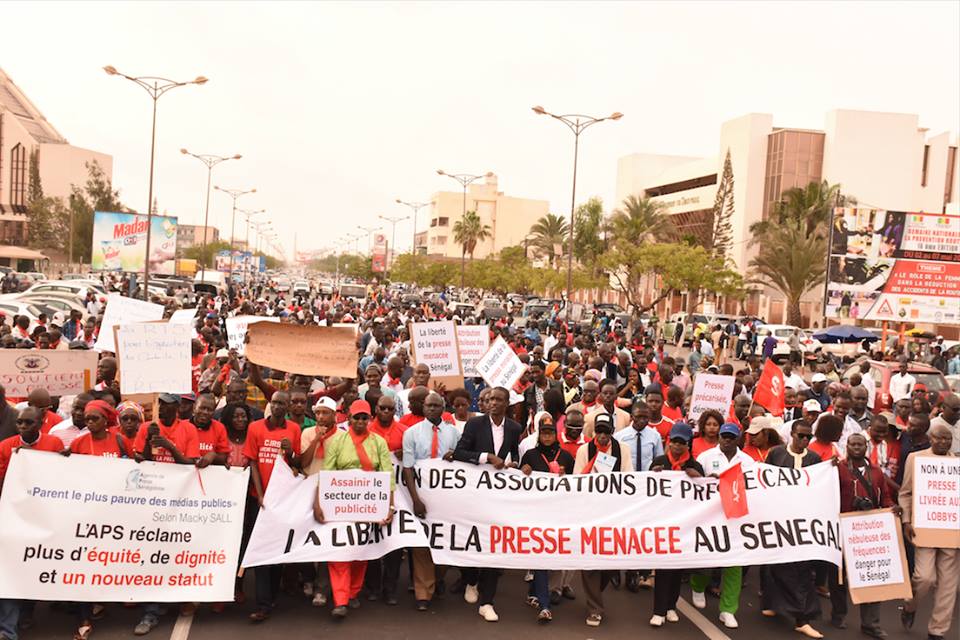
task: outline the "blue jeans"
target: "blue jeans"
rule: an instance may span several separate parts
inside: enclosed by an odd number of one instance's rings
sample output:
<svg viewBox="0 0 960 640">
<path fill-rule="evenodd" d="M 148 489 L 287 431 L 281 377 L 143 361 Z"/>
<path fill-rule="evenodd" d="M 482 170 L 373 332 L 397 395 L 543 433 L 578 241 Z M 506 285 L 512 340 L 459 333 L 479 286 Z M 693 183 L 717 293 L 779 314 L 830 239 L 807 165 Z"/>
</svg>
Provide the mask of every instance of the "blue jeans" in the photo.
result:
<svg viewBox="0 0 960 640">
<path fill-rule="evenodd" d="M 8 640 L 17 640 L 17 634 L 20 611 L 20 602 L 16 600 L 0 599 L 0 638 L 4 638 Z"/>
<path fill-rule="evenodd" d="M 539 610 L 550 609 L 550 596 L 548 570 L 535 570 L 533 573 L 533 578 L 529 588 L 529 595 L 535 596 L 539 603 Z"/>
</svg>

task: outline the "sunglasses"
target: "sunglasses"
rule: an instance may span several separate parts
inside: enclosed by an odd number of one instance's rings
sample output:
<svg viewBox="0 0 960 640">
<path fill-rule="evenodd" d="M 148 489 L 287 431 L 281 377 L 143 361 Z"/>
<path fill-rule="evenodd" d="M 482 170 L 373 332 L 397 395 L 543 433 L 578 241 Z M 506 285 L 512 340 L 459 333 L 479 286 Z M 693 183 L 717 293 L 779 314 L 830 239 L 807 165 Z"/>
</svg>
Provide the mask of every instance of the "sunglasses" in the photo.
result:
<svg viewBox="0 0 960 640">
<path fill-rule="evenodd" d="M 795 435 L 798 439 L 807 440 L 811 439 L 814 436 L 811 434 L 795 434 Z"/>
</svg>

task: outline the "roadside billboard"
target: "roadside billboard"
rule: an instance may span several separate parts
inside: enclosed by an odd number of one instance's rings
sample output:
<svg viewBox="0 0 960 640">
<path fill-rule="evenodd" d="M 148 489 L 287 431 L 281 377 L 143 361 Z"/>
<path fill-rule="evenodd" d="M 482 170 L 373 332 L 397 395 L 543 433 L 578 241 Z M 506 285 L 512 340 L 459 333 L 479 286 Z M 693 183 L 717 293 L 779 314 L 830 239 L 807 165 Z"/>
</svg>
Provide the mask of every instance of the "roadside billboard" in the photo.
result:
<svg viewBox="0 0 960 640">
<path fill-rule="evenodd" d="M 262 273 L 266 268 L 266 261 L 264 256 L 260 256 L 254 255 L 250 252 L 232 251 L 232 258 L 233 266 L 232 271 L 236 274 L 247 274 Z M 217 253 L 215 257 L 215 270 L 226 273 L 231 271 L 231 252 L 227 250 L 222 250 Z"/>
<path fill-rule="evenodd" d="M 138 272 L 143 270 L 145 265 L 146 243 L 148 223 L 146 215 L 131 213 L 95 212 L 92 239 L 91 268 L 95 271 L 111 271 Z M 177 217 L 153 216 L 150 232 L 150 269 L 151 273 L 174 275 L 176 270 Z"/>
<path fill-rule="evenodd" d="M 863 208 L 836 208 L 830 235 L 830 254 L 827 278 L 826 317 L 945 324 L 960 324 L 960 215 L 900 212 Z"/>
</svg>

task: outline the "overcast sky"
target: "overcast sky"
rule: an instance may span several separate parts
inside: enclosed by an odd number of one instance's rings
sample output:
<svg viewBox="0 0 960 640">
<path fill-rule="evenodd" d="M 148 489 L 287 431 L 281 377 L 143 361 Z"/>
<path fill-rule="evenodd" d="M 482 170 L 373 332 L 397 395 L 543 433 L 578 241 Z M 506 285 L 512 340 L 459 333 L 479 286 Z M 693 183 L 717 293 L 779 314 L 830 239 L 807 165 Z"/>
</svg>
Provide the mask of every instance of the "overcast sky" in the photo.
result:
<svg viewBox="0 0 960 640">
<path fill-rule="evenodd" d="M 500 188 L 509 195 L 550 200 L 551 212 L 569 214 L 573 137 L 564 126 L 529 110 L 536 103 L 556 112 L 604 115 L 621 110 L 625 118 L 590 129 L 581 140 L 578 201 L 598 194 L 612 210 L 618 157 L 635 152 L 701 156 L 716 155 L 721 121 L 752 112 L 773 113 L 775 125 L 820 129 L 828 109 L 839 108 L 915 113 L 932 133 L 960 128 L 960 3 L 810 3 L 421 3 L 68 3 L 3 3 L 0 7 L 0 64 L 69 142 L 114 156 L 114 183 L 128 207 L 146 209 L 151 101 L 143 90 L 100 69 L 109 63 L 128 75 L 155 75 L 184 81 L 202 74 L 211 79 L 207 86 L 176 88 L 159 101 L 155 192 L 161 209 L 187 223 L 202 223 L 206 169 L 177 150 L 245 156 L 214 169 L 214 184 L 259 191 L 240 200 L 245 209 L 267 209 L 286 248 L 321 249 L 360 226 L 382 224 L 377 215 L 407 215 L 393 199 L 428 200 L 433 192 L 458 186 L 434 171 L 498 173 Z M 230 234 L 230 198 L 214 191 L 210 221 Z M 410 220 L 397 225 L 398 249 L 410 249 Z M 245 237 L 240 215 L 236 237 Z"/>
</svg>

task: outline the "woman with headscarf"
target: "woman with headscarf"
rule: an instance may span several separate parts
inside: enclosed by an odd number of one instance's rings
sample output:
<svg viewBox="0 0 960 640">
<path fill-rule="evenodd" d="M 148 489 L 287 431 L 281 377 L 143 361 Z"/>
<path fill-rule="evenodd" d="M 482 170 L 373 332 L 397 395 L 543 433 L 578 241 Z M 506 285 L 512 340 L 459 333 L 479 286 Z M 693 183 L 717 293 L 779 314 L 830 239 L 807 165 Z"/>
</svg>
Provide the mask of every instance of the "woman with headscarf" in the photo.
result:
<svg viewBox="0 0 960 640">
<path fill-rule="evenodd" d="M 540 411 L 535 417 L 537 444 L 521 457 L 520 469 L 526 476 L 534 471 L 562 475 L 573 473 L 574 458 L 560 446 L 557 437 L 557 428 L 553 417 L 547 411 Z M 530 606 L 539 608 L 538 620 L 543 623 L 552 621 L 552 614 L 550 607 L 549 572 L 545 570 L 534 570 L 528 594 L 527 602 Z"/>
<path fill-rule="evenodd" d="M 135 402 L 131 401 L 124 401 L 119 404 L 116 410 L 118 417 L 118 425 L 112 429 L 113 433 L 121 439 L 124 445 L 127 456 L 132 458 L 134 453 L 134 442 L 141 424 L 145 421 L 144 412 L 142 406 Z"/>
<path fill-rule="evenodd" d="M 84 419 L 87 432 L 74 439 L 69 449 L 71 453 L 94 456 L 119 458 L 129 456 L 123 439 L 111 431 L 117 424 L 117 411 L 104 400 L 93 400 L 86 404 L 84 411 Z"/>
</svg>

